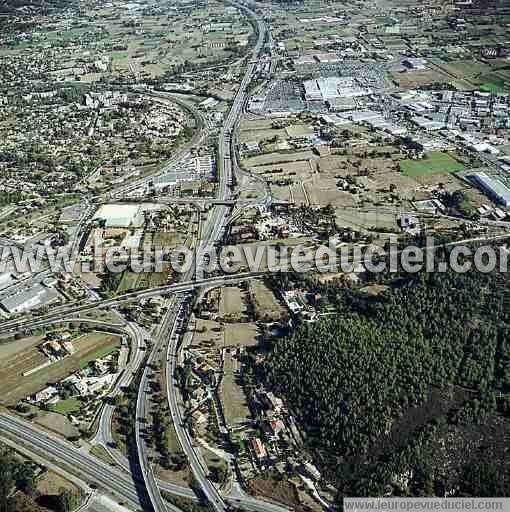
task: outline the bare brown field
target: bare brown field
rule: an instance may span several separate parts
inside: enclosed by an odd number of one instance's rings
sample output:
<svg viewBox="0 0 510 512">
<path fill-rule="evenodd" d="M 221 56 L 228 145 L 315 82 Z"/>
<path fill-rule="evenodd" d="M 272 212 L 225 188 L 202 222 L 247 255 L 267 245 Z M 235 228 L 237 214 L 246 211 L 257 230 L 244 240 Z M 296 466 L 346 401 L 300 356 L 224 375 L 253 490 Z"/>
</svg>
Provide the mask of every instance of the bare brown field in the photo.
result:
<svg viewBox="0 0 510 512">
<path fill-rule="evenodd" d="M 299 161 L 267 165 L 252 167 L 250 169 L 257 174 L 262 177 L 268 182 L 273 183 L 277 183 L 282 180 L 290 178 L 293 181 L 299 181 L 311 177 L 313 170 L 309 160 Z"/>
<path fill-rule="evenodd" d="M 241 131 L 239 137 L 239 142 L 242 143 L 257 141 L 258 142 L 262 142 L 267 141 L 275 137 L 278 137 L 282 139 L 286 137 L 286 131 L 283 129 L 262 128 L 260 129 L 252 129 Z"/>
<path fill-rule="evenodd" d="M 43 412 L 39 412 L 35 422 L 43 427 L 60 435 L 66 438 L 71 438 L 79 435 L 79 432 L 67 417 L 61 414 L 53 412 L 41 411 Z"/>
<path fill-rule="evenodd" d="M 73 484 L 64 478 L 57 474 L 51 471 L 47 471 L 37 479 L 37 490 L 40 494 L 48 496 L 56 496 L 60 494 L 62 489 L 66 489 L 76 494 L 79 494 L 79 489 Z"/>
<path fill-rule="evenodd" d="M 192 342 L 193 346 L 199 346 L 204 343 L 211 344 L 221 347 L 223 347 L 224 341 L 224 336 L 222 326 L 219 322 L 199 318 L 196 322 L 196 326 L 193 332 L 193 340 Z"/>
<path fill-rule="evenodd" d="M 422 71 L 415 71 L 404 73 L 393 73 L 392 75 L 400 87 L 412 89 L 418 86 L 431 84 L 437 82 L 447 82 L 451 81 L 451 77 L 438 71 L 428 70 Z"/>
<path fill-rule="evenodd" d="M 330 204 L 336 208 L 342 208 L 348 206 L 354 206 L 357 204 L 356 197 L 351 193 L 338 190 L 336 186 L 337 180 L 333 178 L 323 178 L 314 176 L 311 180 L 307 181 L 304 186 L 311 205 L 324 207 Z"/>
<path fill-rule="evenodd" d="M 275 200 L 279 201 L 283 201 L 290 202 L 291 198 L 290 189 L 288 185 L 281 185 L 271 184 L 270 187 L 271 193 Z"/>
<path fill-rule="evenodd" d="M 315 159 L 318 157 L 311 151 L 298 151 L 300 152 L 278 153 L 271 153 L 257 156 L 246 159 L 243 163 L 246 166 L 252 168 L 260 166 L 269 165 L 273 166 L 277 164 L 301 161 L 307 161 L 311 159 Z"/>
<path fill-rule="evenodd" d="M 365 211 L 358 209 L 338 209 L 336 213 L 336 221 L 339 226 L 346 227 L 356 230 L 362 231 L 369 231 L 374 227 L 381 229 L 385 229 L 391 232 L 400 232 L 396 222 L 396 216 L 398 212 L 390 213 L 376 209 L 369 211 Z"/>
<path fill-rule="evenodd" d="M 20 340 L 16 340 L 5 343 L 0 344 L 0 370 L 5 366 L 5 362 L 17 354 L 25 351 L 32 347 L 37 345 L 43 340 L 44 336 L 32 336 L 24 338 Z"/>
</svg>

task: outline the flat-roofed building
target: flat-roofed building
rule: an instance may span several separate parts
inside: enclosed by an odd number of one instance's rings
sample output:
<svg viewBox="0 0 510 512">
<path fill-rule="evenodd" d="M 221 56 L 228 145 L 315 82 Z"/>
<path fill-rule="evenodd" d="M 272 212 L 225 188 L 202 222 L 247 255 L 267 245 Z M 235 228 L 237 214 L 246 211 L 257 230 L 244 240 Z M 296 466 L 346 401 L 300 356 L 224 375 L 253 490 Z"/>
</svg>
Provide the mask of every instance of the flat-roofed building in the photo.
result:
<svg viewBox="0 0 510 512">
<path fill-rule="evenodd" d="M 56 290 L 42 286 L 41 284 L 37 283 L 29 289 L 7 297 L 0 302 L 0 304 L 9 314 L 20 313 L 51 303 L 58 299 L 59 295 Z"/>
<path fill-rule="evenodd" d="M 503 183 L 497 179 L 490 176 L 483 172 L 478 172 L 471 175 L 470 178 L 489 196 L 497 202 L 507 207 L 510 207 L 510 189 Z"/>
<path fill-rule="evenodd" d="M 334 101 L 341 98 L 343 99 L 370 95 L 373 91 L 368 88 L 360 87 L 353 77 L 328 77 L 304 81 L 305 95 L 306 101 Z"/>
<path fill-rule="evenodd" d="M 144 221 L 144 217 L 142 209 L 140 205 L 120 204 L 110 204 L 101 206 L 94 216 L 94 220 L 103 220 L 105 223 L 105 228 L 120 228 L 139 227 L 143 226 Z"/>
</svg>

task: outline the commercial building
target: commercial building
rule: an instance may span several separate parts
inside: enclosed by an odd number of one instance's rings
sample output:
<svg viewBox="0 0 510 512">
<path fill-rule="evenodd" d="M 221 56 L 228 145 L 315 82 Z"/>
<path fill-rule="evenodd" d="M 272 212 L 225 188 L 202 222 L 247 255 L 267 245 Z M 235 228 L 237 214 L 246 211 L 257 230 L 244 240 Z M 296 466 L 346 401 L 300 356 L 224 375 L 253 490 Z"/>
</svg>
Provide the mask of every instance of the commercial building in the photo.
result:
<svg viewBox="0 0 510 512">
<path fill-rule="evenodd" d="M 372 91 L 371 89 L 360 87 L 354 78 L 350 77 L 328 77 L 305 81 L 303 85 L 305 89 L 305 99 L 308 101 L 326 101 L 330 102 L 339 98 L 350 98 L 370 95 Z"/>
<path fill-rule="evenodd" d="M 510 189 L 498 179 L 491 177 L 484 172 L 478 172 L 470 176 L 474 183 L 480 187 L 485 193 L 497 202 L 507 207 L 510 207 Z"/>
<path fill-rule="evenodd" d="M 406 68 L 412 70 L 417 71 L 426 69 L 426 61 L 422 59 L 418 58 L 407 58 L 402 61 L 402 65 Z"/>
</svg>

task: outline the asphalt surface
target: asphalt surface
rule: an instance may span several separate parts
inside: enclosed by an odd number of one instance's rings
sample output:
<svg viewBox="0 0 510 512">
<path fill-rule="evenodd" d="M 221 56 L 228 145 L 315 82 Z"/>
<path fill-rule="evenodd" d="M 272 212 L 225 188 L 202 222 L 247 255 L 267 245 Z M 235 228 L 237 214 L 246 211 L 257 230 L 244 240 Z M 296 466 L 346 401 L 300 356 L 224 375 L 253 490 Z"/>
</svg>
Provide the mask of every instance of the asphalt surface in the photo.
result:
<svg viewBox="0 0 510 512">
<path fill-rule="evenodd" d="M 208 470 L 203 465 L 194 447 L 189 431 L 184 425 L 182 414 L 178 401 L 179 392 L 174 377 L 178 361 L 179 347 L 179 338 L 176 334 L 176 322 L 179 316 L 179 309 L 173 320 L 173 327 L 170 334 L 170 340 L 167 347 L 167 397 L 172 420 L 179 442 L 186 456 L 195 480 L 209 503 L 216 512 L 224 512 L 229 508 L 220 493 L 208 478 Z M 247 95 L 247 89 L 250 82 L 256 65 L 252 62 L 247 69 L 224 124 L 218 140 L 218 154 L 219 182 L 217 192 L 217 198 L 224 202 L 231 199 L 230 188 L 232 184 L 234 171 L 231 139 L 233 131 L 242 111 Z M 227 223 L 231 208 L 221 203 L 212 207 L 207 220 L 202 230 L 200 240 L 197 249 L 197 257 L 196 278 L 200 279 L 203 275 L 203 267 L 207 263 L 202 255 L 214 250 L 214 244 L 222 239 L 224 229 Z M 253 61 L 257 61 L 263 46 L 265 37 L 265 28 L 260 18 L 247 7 L 240 3 L 233 1 L 227 1 L 256 20 L 259 29 L 258 40 L 253 52 Z"/>
<path fill-rule="evenodd" d="M 0 332 L 9 332 L 13 331 L 26 330 L 50 323 L 52 321 L 62 320 L 69 316 L 75 315 L 96 309 L 114 308 L 125 303 L 134 302 L 147 298 L 169 294 L 173 294 L 211 285 L 221 286 L 221 285 L 258 277 L 265 274 L 265 272 L 246 272 L 233 275 L 218 276 L 181 282 L 176 284 L 172 284 L 159 287 L 132 292 L 118 296 L 112 299 L 99 299 L 86 304 L 74 303 L 64 306 L 52 308 L 52 313 L 45 315 L 41 315 L 34 319 L 29 316 L 5 321 L 0 323 Z"/>
<path fill-rule="evenodd" d="M 98 488 L 96 492 L 102 492 L 116 497 L 119 501 L 137 510 L 149 510 L 150 502 L 145 490 L 141 476 L 137 474 L 131 474 L 123 464 L 116 467 L 110 466 L 59 437 L 23 420 L 0 412 L 0 439 L 10 442 L 13 440 L 17 449 L 27 453 L 31 453 L 37 460 L 41 460 L 52 469 L 73 481 L 78 477 L 81 481 Z M 240 505 L 244 508 L 258 512 L 290 512 L 286 508 L 249 497 L 244 497 L 240 499 L 231 499 L 232 502 Z M 192 498 L 191 490 L 187 490 L 166 482 L 157 482 L 160 489 L 174 494 Z M 175 510 L 168 507 L 166 510 Z M 125 459 L 124 464 L 129 464 Z M 79 486 L 84 487 L 82 482 Z"/>
<path fill-rule="evenodd" d="M 132 505 L 152 508 L 157 512 L 169 510 L 179 512 L 178 508 L 167 504 L 163 499 L 149 460 L 148 450 L 143 437 L 143 431 L 148 411 L 150 364 L 155 361 L 168 336 L 170 340 L 167 347 L 167 396 L 178 439 L 188 460 L 197 483 L 215 511 L 224 512 L 228 506 L 218 491 L 207 477 L 207 473 L 193 447 L 189 432 L 184 428 L 173 377 L 177 360 L 178 338 L 175 333 L 177 321 L 183 310 L 182 300 L 174 295 L 164 318 L 160 333 L 151 351 L 141 379 L 137 403 L 136 434 L 139 461 L 145 489 L 139 489 L 132 475 L 127 475 L 112 469 L 86 454 L 80 453 L 80 471 L 95 485 L 109 484 L 113 493 L 122 496 Z M 233 1 L 228 1 L 255 19 L 259 28 L 259 39 L 253 51 L 253 63 L 249 64 L 219 138 L 218 143 L 220 172 L 217 196 L 219 201 L 211 210 L 202 232 L 198 247 L 197 264 L 185 276 L 192 280 L 194 272 L 200 278 L 203 274 L 203 261 L 200 256 L 203 252 L 211 251 L 217 241 L 221 239 L 232 206 L 230 189 L 236 164 L 232 157 L 232 133 L 243 109 L 248 87 L 264 42 L 266 28 L 256 14 L 243 4 Z M 175 293 L 214 283 L 218 285 L 242 278 L 238 276 L 225 276 L 220 278 L 200 279 L 147 291 L 143 293 L 136 292 L 105 301 L 98 300 L 92 304 L 59 308 L 53 313 L 32 321 L 17 320 L 0 324 L 0 332 L 21 328 L 26 329 L 96 308 L 115 307 L 122 303 L 171 292 Z M 64 445 L 48 434 L 33 431 L 19 420 L 2 415 L 0 421 L 4 435 L 14 436 L 38 450 L 49 453 L 71 467 L 76 464 L 76 448 Z M 143 360 L 145 343 L 143 334 L 135 323 L 127 325 L 134 343 L 134 354 L 129 365 L 117 383 L 111 397 L 119 393 L 121 388 L 129 384 Z M 95 441 L 108 446 L 111 442 L 111 421 L 114 407 L 107 403 L 102 413 L 98 432 Z M 148 182 L 154 176 L 150 176 L 109 193 L 109 197 L 121 195 Z M 271 510 L 268 505 L 262 505 L 256 500 L 245 500 L 248 510 Z M 179 154 L 169 162 L 163 172 L 180 160 L 183 155 Z M 192 145 L 198 144 L 204 135 L 202 131 L 198 138 L 192 141 Z M 278 506 L 273 510 L 283 510 Z"/>
</svg>

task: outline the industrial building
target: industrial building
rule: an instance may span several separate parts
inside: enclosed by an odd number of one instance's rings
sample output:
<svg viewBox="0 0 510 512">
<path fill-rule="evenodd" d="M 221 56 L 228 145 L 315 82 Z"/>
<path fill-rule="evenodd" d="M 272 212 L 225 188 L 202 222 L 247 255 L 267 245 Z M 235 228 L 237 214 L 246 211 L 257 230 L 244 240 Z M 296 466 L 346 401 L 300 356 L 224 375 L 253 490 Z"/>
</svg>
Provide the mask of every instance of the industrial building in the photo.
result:
<svg viewBox="0 0 510 512">
<path fill-rule="evenodd" d="M 156 177 L 152 181 L 151 186 L 154 190 L 159 191 L 166 187 L 172 186 L 180 183 L 192 181 L 211 181 L 214 177 L 216 173 L 216 161 L 214 155 L 210 154 L 199 156 L 191 156 L 183 160 L 180 165 L 175 167 L 169 172 Z"/>
<path fill-rule="evenodd" d="M 484 172 L 478 172 L 470 176 L 474 183 L 480 187 L 482 191 L 497 202 L 507 207 L 510 207 L 510 189 L 498 179 L 491 177 Z"/>
<path fill-rule="evenodd" d="M 8 287 L 15 283 L 15 279 L 13 275 L 11 273 L 7 272 L 8 273 L 4 273 L 0 274 L 0 290 L 3 290 Z"/>
<path fill-rule="evenodd" d="M 144 217 L 142 209 L 139 205 L 119 204 L 111 204 L 107 205 L 103 205 L 96 213 L 93 220 L 104 221 L 104 228 L 128 228 L 133 227 L 138 228 L 143 226 L 144 221 Z"/>
<path fill-rule="evenodd" d="M 53 302 L 59 298 L 59 294 L 55 289 L 46 287 L 38 283 L 29 289 L 10 296 L 4 299 L 0 302 L 1 307 L 10 314 L 21 313 Z"/>
<path fill-rule="evenodd" d="M 303 85 L 305 90 L 305 99 L 308 101 L 326 101 L 330 102 L 338 98 L 348 98 L 371 95 L 372 91 L 367 88 L 360 87 L 354 78 L 350 77 L 328 77 L 305 81 Z"/>
</svg>

